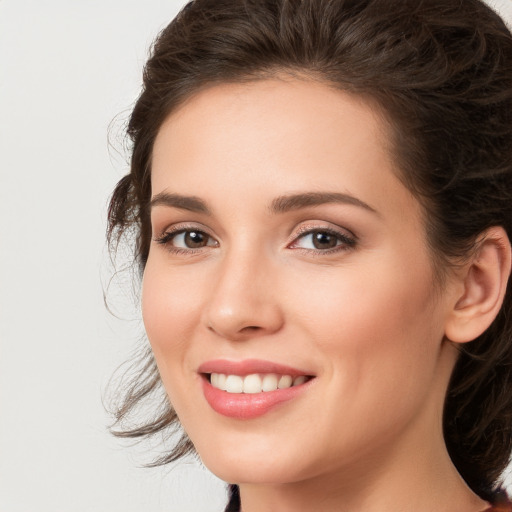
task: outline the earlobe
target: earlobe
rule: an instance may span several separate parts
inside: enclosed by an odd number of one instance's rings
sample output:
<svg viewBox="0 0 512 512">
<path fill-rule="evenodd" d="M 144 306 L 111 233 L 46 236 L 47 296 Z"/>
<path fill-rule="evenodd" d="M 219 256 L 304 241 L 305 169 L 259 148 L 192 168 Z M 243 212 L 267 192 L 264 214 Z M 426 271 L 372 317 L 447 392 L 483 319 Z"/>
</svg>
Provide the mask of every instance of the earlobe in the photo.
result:
<svg viewBox="0 0 512 512">
<path fill-rule="evenodd" d="M 477 251 L 465 267 L 461 279 L 463 279 L 463 292 L 456 300 L 450 312 L 445 329 L 445 334 L 448 339 L 454 342 L 461 343 L 472 341 L 483 333 L 491 324 L 499 312 L 505 295 L 507 284 L 511 271 L 511 247 L 510 242 L 504 229 L 500 227 L 492 227 L 484 232 Z"/>
</svg>

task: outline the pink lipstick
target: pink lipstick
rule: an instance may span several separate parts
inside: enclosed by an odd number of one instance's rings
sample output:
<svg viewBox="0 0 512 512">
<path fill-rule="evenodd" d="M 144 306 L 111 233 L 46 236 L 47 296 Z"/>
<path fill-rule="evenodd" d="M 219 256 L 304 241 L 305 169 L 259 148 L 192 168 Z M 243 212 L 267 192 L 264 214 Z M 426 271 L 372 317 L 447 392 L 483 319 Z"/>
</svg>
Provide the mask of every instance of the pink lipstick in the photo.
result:
<svg viewBox="0 0 512 512">
<path fill-rule="evenodd" d="M 267 361 L 251 359 L 242 361 L 215 360 L 207 362 L 201 365 L 198 370 L 202 377 L 203 393 L 210 406 L 217 412 L 225 416 L 240 419 L 251 419 L 263 415 L 280 404 L 288 401 L 298 396 L 307 389 L 315 376 L 310 372 Z"/>
</svg>

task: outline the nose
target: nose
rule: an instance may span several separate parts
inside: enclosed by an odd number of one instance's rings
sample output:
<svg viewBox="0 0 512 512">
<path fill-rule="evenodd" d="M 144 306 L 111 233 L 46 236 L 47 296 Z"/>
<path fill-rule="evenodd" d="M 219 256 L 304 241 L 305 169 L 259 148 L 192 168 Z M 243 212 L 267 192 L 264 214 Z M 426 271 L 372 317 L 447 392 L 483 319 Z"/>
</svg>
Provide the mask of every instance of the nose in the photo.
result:
<svg viewBox="0 0 512 512">
<path fill-rule="evenodd" d="M 225 339 L 233 341 L 241 341 L 260 336 L 272 334 L 280 330 L 283 324 L 284 317 L 275 285 L 276 269 L 272 269 L 272 264 L 260 256 L 237 254 L 233 253 L 225 258 L 219 265 L 217 275 L 212 286 L 209 302 L 204 310 L 203 323 L 211 331 Z"/>
</svg>

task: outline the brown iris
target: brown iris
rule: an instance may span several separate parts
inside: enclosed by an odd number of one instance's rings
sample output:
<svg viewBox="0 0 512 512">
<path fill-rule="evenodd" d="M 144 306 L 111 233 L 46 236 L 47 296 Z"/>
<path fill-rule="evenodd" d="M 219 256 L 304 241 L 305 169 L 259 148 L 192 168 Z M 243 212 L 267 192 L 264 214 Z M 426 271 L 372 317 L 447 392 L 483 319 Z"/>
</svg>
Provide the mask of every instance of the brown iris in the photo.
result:
<svg viewBox="0 0 512 512">
<path fill-rule="evenodd" d="M 184 236 L 184 241 L 185 245 L 189 248 L 199 248 L 207 246 L 209 237 L 205 233 L 198 231 L 187 231 Z"/>
<path fill-rule="evenodd" d="M 317 231 L 312 233 L 313 246 L 317 249 L 328 249 L 336 247 L 338 240 L 336 236 L 328 232 L 322 231 Z"/>
</svg>

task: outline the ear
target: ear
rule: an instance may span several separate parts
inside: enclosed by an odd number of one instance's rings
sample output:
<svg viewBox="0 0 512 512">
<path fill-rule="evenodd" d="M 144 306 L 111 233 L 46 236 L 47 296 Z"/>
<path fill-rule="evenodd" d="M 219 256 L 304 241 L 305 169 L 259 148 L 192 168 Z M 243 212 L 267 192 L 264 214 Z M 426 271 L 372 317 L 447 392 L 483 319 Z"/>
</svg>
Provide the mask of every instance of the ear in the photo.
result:
<svg viewBox="0 0 512 512">
<path fill-rule="evenodd" d="M 506 291 L 507 283 L 511 270 L 511 247 L 510 242 L 504 229 L 500 227 L 492 227 L 485 231 L 481 236 L 478 249 L 469 262 L 465 265 L 462 273 L 457 280 L 464 286 L 456 286 L 459 291 L 455 299 L 445 326 L 445 334 L 448 339 L 454 342 L 461 343 L 472 341 L 484 332 L 491 324 L 496 317 L 502 305 Z"/>
</svg>

